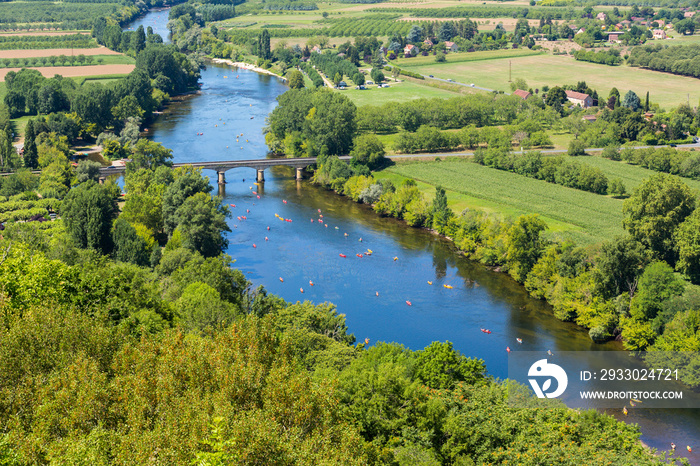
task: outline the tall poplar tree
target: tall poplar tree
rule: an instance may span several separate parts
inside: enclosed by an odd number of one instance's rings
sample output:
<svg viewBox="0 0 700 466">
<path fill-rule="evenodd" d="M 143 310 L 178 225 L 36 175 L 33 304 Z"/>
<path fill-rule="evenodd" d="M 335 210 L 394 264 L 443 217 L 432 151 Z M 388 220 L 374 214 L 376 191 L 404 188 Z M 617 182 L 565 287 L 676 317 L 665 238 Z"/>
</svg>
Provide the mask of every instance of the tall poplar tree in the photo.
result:
<svg viewBox="0 0 700 466">
<path fill-rule="evenodd" d="M 38 155 L 37 148 L 35 140 L 35 134 L 33 121 L 29 120 L 26 125 L 25 129 L 24 150 L 24 163 L 25 167 L 32 169 L 36 169 L 38 166 Z"/>
</svg>

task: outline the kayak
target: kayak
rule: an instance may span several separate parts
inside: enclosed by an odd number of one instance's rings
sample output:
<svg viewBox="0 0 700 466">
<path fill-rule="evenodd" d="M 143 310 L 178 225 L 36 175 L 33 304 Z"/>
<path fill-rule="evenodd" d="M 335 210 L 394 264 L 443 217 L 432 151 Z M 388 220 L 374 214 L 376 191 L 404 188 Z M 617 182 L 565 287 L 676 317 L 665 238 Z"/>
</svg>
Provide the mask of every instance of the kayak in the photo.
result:
<svg viewBox="0 0 700 466">
<path fill-rule="evenodd" d="M 340 257 L 344 258 L 348 257 L 344 254 L 339 254 Z"/>
</svg>

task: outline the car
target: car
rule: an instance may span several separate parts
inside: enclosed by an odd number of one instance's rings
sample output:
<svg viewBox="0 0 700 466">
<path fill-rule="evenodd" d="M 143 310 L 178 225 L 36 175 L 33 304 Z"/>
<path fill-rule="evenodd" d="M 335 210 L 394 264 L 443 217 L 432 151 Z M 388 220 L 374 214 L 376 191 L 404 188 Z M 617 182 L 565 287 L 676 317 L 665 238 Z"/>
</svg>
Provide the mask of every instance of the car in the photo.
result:
<svg viewBox="0 0 700 466">
<path fill-rule="evenodd" d="M 669 146 L 673 148 L 677 147 L 677 145 L 673 143 L 669 144 Z"/>
<path fill-rule="evenodd" d="M 470 87 L 475 87 L 475 85 L 476 84 L 472 83 L 471 82 Z"/>
<path fill-rule="evenodd" d="M 366 84 L 368 85 L 372 85 L 375 84 L 371 81 L 367 81 Z"/>
<path fill-rule="evenodd" d="M 447 81 L 450 82 L 454 82 L 452 79 L 448 78 Z"/>
<path fill-rule="evenodd" d="M 429 75 L 430 78 L 434 78 L 434 76 L 433 75 Z"/>
</svg>

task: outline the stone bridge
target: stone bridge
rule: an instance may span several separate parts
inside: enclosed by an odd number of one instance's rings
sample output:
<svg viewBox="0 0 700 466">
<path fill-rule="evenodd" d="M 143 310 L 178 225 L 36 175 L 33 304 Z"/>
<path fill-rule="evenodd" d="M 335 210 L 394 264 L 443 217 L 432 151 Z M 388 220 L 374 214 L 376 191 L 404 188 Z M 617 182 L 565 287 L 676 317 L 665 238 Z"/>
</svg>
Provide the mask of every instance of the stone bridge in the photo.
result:
<svg viewBox="0 0 700 466">
<path fill-rule="evenodd" d="M 302 170 L 308 166 L 316 163 L 316 157 L 307 157 L 305 158 L 283 158 L 261 159 L 226 161 L 220 161 L 185 163 L 176 163 L 171 167 L 175 168 L 185 166 L 190 166 L 203 169 L 208 169 L 216 171 L 218 176 L 218 184 L 222 185 L 225 184 L 225 172 L 235 168 L 251 168 L 257 170 L 257 182 L 264 182 L 264 170 L 274 166 L 290 166 L 296 168 L 296 179 L 302 179 Z M 103 182 L 105 178 L 111 175 L 122 175 L 126 172 L 126 167 L 119 167 L 112 166 L 100 169 L 100 182 Z M 339 159 L 349 163 L 351 156 L 340 156 Z"/>
</svg>

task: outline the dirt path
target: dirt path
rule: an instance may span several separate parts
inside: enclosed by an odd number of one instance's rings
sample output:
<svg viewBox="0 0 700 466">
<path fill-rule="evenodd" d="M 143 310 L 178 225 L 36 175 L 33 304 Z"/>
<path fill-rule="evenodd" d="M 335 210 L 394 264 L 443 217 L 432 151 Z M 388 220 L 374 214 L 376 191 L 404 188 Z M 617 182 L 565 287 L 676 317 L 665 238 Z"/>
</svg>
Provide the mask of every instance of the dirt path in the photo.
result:
<svg viewBox="0 0 700 466">
<path fill-rule="evenodd" d="M 107 65 L 73 66 L 40 67 L 32 68 L 40 71 L 43 76 L 50 78 L 57 74 L 66 77 L 92 76 L 118 74 L 129 74 L 135 67 L 135 65 L 121 64 L 123 65 Z M 2 68 L 0 71 L 0 80 L 4 80 L 6 74 L 10 71 L 19 71 L 21 68 Z"/>
<path fill-rule="evenodd" d="M 72 49 L 68 48 L 52 49 L 26 49 L 0 50 L 0 59 L 7 58 L 25 58 L 42 57 L 66 55 L 67 56 L 76 55 L 122 55 L 119 53 L 102 46 L 94 48 L 78 48 Z"/>
</svg>

